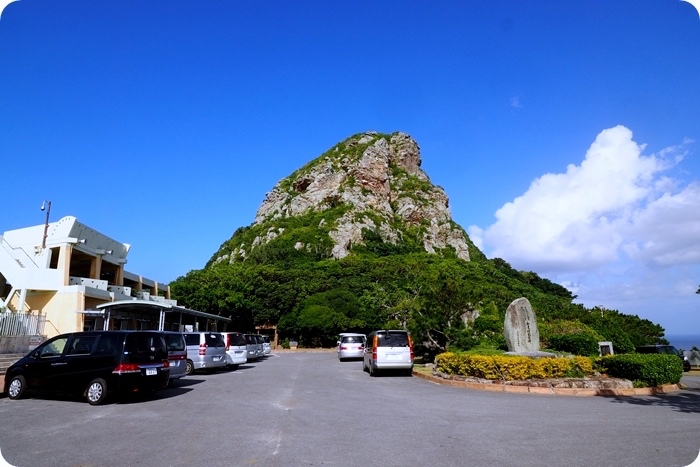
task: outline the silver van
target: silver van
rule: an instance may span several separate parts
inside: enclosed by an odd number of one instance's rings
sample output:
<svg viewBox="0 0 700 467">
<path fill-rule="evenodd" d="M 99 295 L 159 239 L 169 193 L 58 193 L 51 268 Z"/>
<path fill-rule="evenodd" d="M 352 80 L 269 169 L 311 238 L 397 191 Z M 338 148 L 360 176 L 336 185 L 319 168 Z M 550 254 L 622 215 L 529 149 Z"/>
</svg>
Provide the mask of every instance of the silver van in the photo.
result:
<svg viewBox="0 0 700 467">
<path fill-rule="evenodd" d="M 248 361 L 255 360 L 263 356 L 262 345 L 255 334 L 244 334 L 247 342 L 247 357 Z"/>
<path fill-rule="evenodd" d="M 173 380 L 183 378 L 187 373 L 187 349 L 185 339 L 182 333 L 178 332 L 163 332 L 168 353 L 168 359 L 170 367 L 170 371 L 169 384 L 172 384 Z"/>
<path fill-rule="evenodd" d="M 226 345 L 226 361 L 228 368 L 235 369 L 240 365 L 246 363 L 248 358 L 247 351 L 247 342 L 244 334 L 237 332 L 222 332 L 223 337 Z"/>
<path fill-rule="evenodd" d="M 183 332 L 185 338 L 187 349 L 186 375 L 190 375 L 198 370 L 204 369 L 211 370 L 226 366 L 226 346 L 222 335 L 217 332 Z"/>
<path fill-rule="evenodd" d="M 266 356 L 271 354 L 271 346 L 270 337 L 266 335 L 262 335 L 263 345 L 263 355 Z"/>
<path fill-rule="evenodd" d="M 368 334 L 363 356 L 363 370 L 369 372 L 370 376 L 375 376 L 381 371 L 390 370 L 400 372 L 407 375 L 412 375 L 414 356 L 412 340 L 409 332 L 404 330 L 378 330 Z"/>
</svg>

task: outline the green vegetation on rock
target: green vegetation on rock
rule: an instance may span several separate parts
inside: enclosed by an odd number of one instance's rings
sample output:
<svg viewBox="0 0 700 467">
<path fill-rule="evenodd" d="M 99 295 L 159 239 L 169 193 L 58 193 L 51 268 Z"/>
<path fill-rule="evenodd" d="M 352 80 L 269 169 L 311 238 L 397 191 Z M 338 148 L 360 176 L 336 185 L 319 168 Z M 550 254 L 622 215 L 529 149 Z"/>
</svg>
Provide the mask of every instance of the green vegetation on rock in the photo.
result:
<svg viewBox="0 0 700 467">
<path fill-rule="evenodd" d="M 612 341 L 616 352 L 631 352 L 635 345 L 663 342 L 664 329 L 648 320 L 610 310 L 588 309 L 572 302 L 577 298 L 565 288 L 531 272 L 517 271 L 501 258 L 487 259 L 449 214 L 446 195 L 421 170 L 417 145 L 405 134 L 362 133 L 347 139 L 280 181 L 263 203 L 254 224 L 237 229 L 201 270 L 193 270 L 171 283 L 172 297 L 186 307 L 232 318 L 231 330 L 248 331 L 263 323 L 277 324 L 281 339 L 298 340 L 302 346 L 334 345 L 338 332 L 369 332 L 378 328 L 405 328 L 412 332 L 419 351 L 431 355 L 444 351 L 481 348 L 504 351 L 503 324 L 506 309 L 513 300 L 525 296 L 533 306 L 540 327 L 544 346 L 591 355 L 595 339 Z"/>
</svg>

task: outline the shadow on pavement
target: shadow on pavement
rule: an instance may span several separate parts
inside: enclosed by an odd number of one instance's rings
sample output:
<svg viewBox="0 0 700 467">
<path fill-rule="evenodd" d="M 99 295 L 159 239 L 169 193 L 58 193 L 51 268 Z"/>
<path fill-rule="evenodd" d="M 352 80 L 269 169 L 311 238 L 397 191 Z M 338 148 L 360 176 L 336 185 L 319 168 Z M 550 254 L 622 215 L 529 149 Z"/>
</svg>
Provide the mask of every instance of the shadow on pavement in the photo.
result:
<svg viewBox="0 0 700 467">
<path fill-rule="evenodd" d="M 683 413 L 700 413 L 700 389 L 696 388 L 685 389 L 674 393 L 657 395 L 653 396 L 635 397 L 629 396 L 612 398 L 612 402 L 647 406 L 655 406 L 668 407 Z"/>
</svg>

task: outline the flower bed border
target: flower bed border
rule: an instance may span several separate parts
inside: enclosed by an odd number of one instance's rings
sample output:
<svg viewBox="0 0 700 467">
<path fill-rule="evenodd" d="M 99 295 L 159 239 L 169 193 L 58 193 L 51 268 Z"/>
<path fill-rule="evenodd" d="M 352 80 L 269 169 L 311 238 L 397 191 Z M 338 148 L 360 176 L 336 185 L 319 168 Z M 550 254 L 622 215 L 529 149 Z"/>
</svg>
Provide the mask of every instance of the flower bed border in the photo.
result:
<svg viewBox="0 0 700 467">
<path fill-rule="evenodd" d="M 439 384 L 485 391 L 535 394 L 546 395 L 587 396 L 605 396 L 609 397 L 628 396 L 646 396 L 673 393 L 683 388 L 678 384 L 671 384 L 645 388 L 636 388 L 632 387 L 618 388 L 610 387 L 616 382 L 628 381 L 611 378 L 570 378 L 551 380 L 527 380 L 513 381 L 491 380 L 469 377 L 450 375 L 443 375 L 439 373 L 430 374 L 414 371 L 413 376 L 421 378 Z"/>
</svg>

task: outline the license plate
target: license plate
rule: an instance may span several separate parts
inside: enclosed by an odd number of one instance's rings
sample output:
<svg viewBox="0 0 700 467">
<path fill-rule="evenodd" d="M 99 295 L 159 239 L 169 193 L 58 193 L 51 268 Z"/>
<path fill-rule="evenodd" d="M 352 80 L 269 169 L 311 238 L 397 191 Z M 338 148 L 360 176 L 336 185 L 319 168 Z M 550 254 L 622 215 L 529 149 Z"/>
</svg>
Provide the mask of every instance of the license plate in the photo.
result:
<svg viewBox="0 0 700 467">
<path fill-rule="evenodd" d="M 401 354 L 388 354 L 387 356 L 387 360 L 393 360 L 391 361 L 397 360 L 401 360 Z"/>
<path fill-rule="evenodd" d="M 157 375 L 157 369 L 153 368 L 147 368 L 146 371 L 146 375 L 148 376 L 153 375 Z"/>
<path fill-rule="evenodd" d="M 219 361 L 221 360 L 221 356 L 214 356 L 213 361 Z"/>
</svg>

